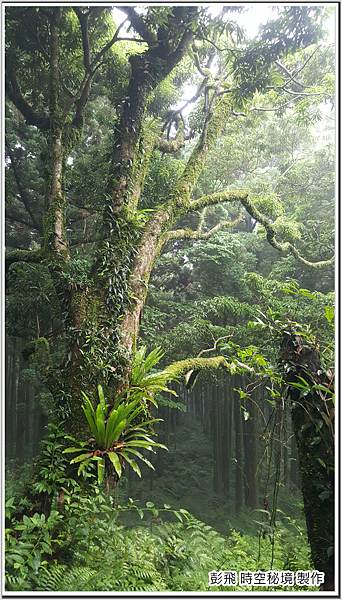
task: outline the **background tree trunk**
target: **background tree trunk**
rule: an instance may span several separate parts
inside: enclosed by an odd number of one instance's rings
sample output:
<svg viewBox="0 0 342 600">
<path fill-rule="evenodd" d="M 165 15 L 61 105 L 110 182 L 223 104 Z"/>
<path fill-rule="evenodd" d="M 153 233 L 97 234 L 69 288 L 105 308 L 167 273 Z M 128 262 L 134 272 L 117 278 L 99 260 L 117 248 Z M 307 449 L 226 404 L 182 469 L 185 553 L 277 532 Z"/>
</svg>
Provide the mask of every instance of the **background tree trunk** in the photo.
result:
<svg viewBox="0 0 342 600">
<path fill-rule="evenodd" d="M 243 448 L 242 450 L 243 442 L 242 419 L 241 401 L 239 394 L 235 392 L 234 412 L 235 414 L 235 440 L 236 478 L 235 476 L 236 483 L 235 506 L 235 511 L 237 515 L 243 505 Z M 239 376 L 234 376 L 234 384 L 238 377 Z"/>
</svg>

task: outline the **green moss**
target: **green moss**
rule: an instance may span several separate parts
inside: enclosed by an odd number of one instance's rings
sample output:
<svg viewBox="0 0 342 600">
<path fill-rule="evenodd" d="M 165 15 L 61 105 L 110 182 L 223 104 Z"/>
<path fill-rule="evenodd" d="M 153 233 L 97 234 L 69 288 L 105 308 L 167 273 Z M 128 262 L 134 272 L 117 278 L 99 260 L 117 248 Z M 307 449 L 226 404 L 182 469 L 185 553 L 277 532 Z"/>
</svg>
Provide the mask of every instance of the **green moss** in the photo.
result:
<svg viewBox="0 0 342 600">
<path fill-rule="evenodd" d="M 176 362 L 167 367 L 167 369 L 172 375 L 176 377 L 181 375 L 190 371 L 212 370 L 215 369 L 222 368 L 230 374 L 234 374 L 236 371 L 235 365 L 228 363 L 225 358 L 221 356 L 206 358 L 196 358 L 188 359 Z"/>
<path fill-rule="evenodd" d="M 66 122 L 63 128 L 62 133 L 62 144 L 64 148 L 64 155 L 66 158 L 69 154 L 72 148 L 74 148 L 81 139 L 83 134 L 84 123 L 84 119 L 83 117 L 78 120 L 74 120 L 73 122 Z"/>
<path fill-rule="evenodd" d="M 23 347 L 22 354 L 25 361 L 31 358 L 31 361 L 37 364 L 47 366 L 50 362 L 50 350 L 49 343 L 45 337 L 41 337 L 36 340 L 32 340 Z"/>
<path fill-rule="evenodd" d="M 206 158 L 216 139 L 220 130 L 227 120 L 232 110 L 231 100 L 227 96 L 222 98 L 208 118 L 205 125 L 204 131 L 191 156 L 172 194 L 173 203 L 178 207 L 189 207 L 190 203 L 190 194 L 197 180 L 205 165 Z"/>
<path fill-rule="evenodd" d="M 51 202 L 49 208 L 45 213 L 43 219 L 44 242 L 44 246 L 45 250 L 55 253 L 55 244 L 56 234 L 54 230 L 57 216 L 58 214 L 62 219 L 62 232 L 66 231 L 65 230 L 65 197 L 58 193 Z M 65 260 L 67 256 L 67 248 L 65 248 L 65 252 L 61 251 L 61 258 Z"/>
<path fill-rule="evenodd" d="M 41 337 L 36 340 L 35 347 L 35 360 L 36 360 L 38 364 L 47 366 L 50 362 L 50 348 L 48 340 L 44 337 Z"/>
<path fill-rule="evenodd" d="M 44 253 L 41 249 L 36 251 L 22 250 L 15 250 L 11 252 L 6 253 L 5 258 L 6 272 L 11 265 L 18 262 L 22 262 L 39 263 L 44 259 Z"/>
</svg>

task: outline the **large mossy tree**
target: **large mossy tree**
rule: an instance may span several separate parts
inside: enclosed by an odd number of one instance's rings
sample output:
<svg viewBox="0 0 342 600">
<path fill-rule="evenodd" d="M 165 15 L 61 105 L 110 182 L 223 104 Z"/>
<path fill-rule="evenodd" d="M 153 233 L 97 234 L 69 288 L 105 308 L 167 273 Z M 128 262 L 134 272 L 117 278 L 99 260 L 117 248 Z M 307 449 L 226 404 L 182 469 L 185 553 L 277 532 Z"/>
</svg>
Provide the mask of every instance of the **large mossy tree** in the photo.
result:
<svg viewBox="0 0 342 600">
<path fill-rule="evenodd" d="M 283 110 L 290 104 L 303 114 L 310 113 L 309 101 L 329 99 L 332 85 L 329 79 L 306 81 L 306 67 L 314 56 L 327 10 L 323 7 L 293 6 L 280 8 L 274 20 L 261 27 L 258 36 L 249 42 L 234 21 L 235 8 L 225 6 L 217 17 L 211 17 L 208 7 L 182 6 L 119 7 L 123 16 L 121 25 L 115 26 L 111 10 L 106 7 L 32 6 L 11 6 L 6 8 L 6 174 L 8 245 L 5 260 L 10 323 L 21 323 L 27 341 L 24 358 L 33 358 L 69 431 L 82 437 L 86 424 L 81 408 L 83 391 L 94 400 L 98 383 L 106 387 L 108 397 L 114 399 L 129 381 L 132 356 L 139 340 L 139 331 L 151 270 L 164 245 L 172 240 L 208 238 L 222 228 L 232 228 L 246 218 L 263 226 L 269 244 L 282 253 L 288 252 L 308 267 L 324 269 L 334 258 L 315 262 L 316 256 L 302 256 L 295 246 L 291 226 L 279 228 L 266 211 L 275 199 L 272 195 L 254 203 L 247 190 L 214 191 L 200 197 L 193 191 L 214 145 L 229 121 L 252 110 Z M 169 186 L 156 187 L 154 205 L 145 211 L 143 192 L 146 175 L 157 155 L 176 154 L 188 143 L 191 153 L 174 168 Z M 222 357 L 200 358 L 182 361 L 173 366 L 172 374 L 221 367 L 233 374 L 237 368 Z M 230 206 L 229 218 L 210 228 L 206 213 L 208 207 L 226 203 Z M 290 72 L 286 62 L 298 51 L 313 47 Z M 192 103 L 196 105 L 191 125 L 184 119 L 183 110 Z M 175 103 L 190 94 L 193 98 L 174 110 Z M 188 215 L 191 228 L 178 220 Z M 10 300 L 20 291 L 21 303 Z"/>
</svg>

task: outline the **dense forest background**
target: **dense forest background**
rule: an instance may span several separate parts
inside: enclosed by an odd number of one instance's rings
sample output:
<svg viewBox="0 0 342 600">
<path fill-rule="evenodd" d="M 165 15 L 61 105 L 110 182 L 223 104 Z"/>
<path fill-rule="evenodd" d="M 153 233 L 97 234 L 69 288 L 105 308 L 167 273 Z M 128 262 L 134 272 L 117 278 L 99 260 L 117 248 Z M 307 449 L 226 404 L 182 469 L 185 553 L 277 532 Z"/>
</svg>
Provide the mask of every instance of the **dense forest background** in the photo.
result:
<svg viewBox="0 0 342 600">
<path fill-rule="evenodd" d="M 245 7 L 224 7 L 217 17 L 204 7 L 122 7 L 114 13 L 105 7 L 22 7 L 6 7 L 6 359 L 5 459 L 6 471 L 6 586 L 7 590 L 224 591 L 251 589 L 245 586 L 209 586 L 208 571 L 325 571 L 325 589 L 334 589 L 334 393 L 334 97 L 335 47 L 324 26 L 334 9 L 327 7 L 275 7 L 268 24 L 261 24 L 258 36 L 249 41 L 239 24 Z M 99 406 L 104 428 L 120 403 L 132 402 L 132 427 L 141 434 L 133 450 L 127 415 L 113 445 L 100 444 L 81 407 Z M 318 590 L 320 582 L 307 579 L 305 583 L 252 589 Z M 122 454 L 121 439 L 129 450 Z"/>
</svg>

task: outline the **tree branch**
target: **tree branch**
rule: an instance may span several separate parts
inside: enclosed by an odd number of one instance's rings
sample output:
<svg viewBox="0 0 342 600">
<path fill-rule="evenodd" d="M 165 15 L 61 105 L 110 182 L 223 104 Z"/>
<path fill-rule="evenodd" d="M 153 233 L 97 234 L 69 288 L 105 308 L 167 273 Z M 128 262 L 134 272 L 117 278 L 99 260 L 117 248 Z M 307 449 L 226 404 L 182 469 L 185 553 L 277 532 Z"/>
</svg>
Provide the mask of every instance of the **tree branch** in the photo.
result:
<svg viewBox="0 0 342 600">
<path fill-rule="evenodd" d="M 20 195 L 26 209 L 32 221 L 34 227 L 41 233 L 43 232 L 37 223 L 29 205 L 29 200 L 27 195 L 25 191 L 22 187 L 20 181 L 16 167 L 14 156 L 11 150 L 8 142 L 5 136 L 5 143 L 7 152 L 10 158 L 15 178 Z"/>
<path fill-rule="evenodd" d="M 260 213 L 252 203 L 248 196 L 244 198 L 241 198 L 241 202 L 244 206 L 249 214 L 257 221 L 262 224 L 265 228 L 269 244 L 279 251 L 282 252 L 289 250 L 296 259 L 307 266 L 315 268 L 319 268 L 327 266 L 334 263 L 334 257 L 326 261 L 320 261 L 315 263 L 308 261 L 301 256 L 296 248 L 289 242 L 285 242 L 283 245 L 276 241 L 276 230 L 270 220 Z"/>
<path fill-rule="evenodd" d="M 218 342 L 231 337 L 234 335 L 232 334 L 228 334 L 230 335 L 223 336 L 214 341 L 214 345 L 213 348 L 206 349 L 202 349 L 198 355 L 197 354 L 197 358 L 200 358 L 201 355 L 206 352 L 216 351 L 217 344 Z"/>
<path fill-rule="evenodd" d="M 89 12 L 85 13 L 82 12 L 81 8 L 77 6 L 73 6 L 73 9 L 77 16 L 81 27 L 82 38 L 83 54 L 83 60 L 84 66 L 86 73 L 89 69 L 90 65 L 90 49 L 88 31 L 88 18 Z"/>
<path fill-rule="evenodd" d="M 35 229 L 39 232 L 37 233 L 41 233 L 41 232 L 33 223 L 29 223 L 17 217 L 10 215 L 6 212 L 5 213 L 5 219 L 10 220 L 10 221 L 20 223 L 29 227 L 30 228 Z"/>
<path fill-rule="evenodd" d="M 78 6 L 73 7 L 78 17 L 81 27 L 83 50 L 83 59 L 85 70 L 85 74 L 77 92 L 67 100 L 63 108 L 62 121 L 64 121 L 72 104 L 77 103 L 76 114 L 76 122 L 79 123 L 82 117 L 84 108 L 88 98 L 92 80 L 92 77 L 101 59 L 118 39 L 119 31 L 127 20 L 127 19 L 120 24 L 113 37 L 102 49 L 95 57 L 91 63 L 90 60 L 90 50 L 87 18 L 89 13 L 83 13 Z"/>
<path fill-rule="evenodd" d="M 295 100 L 301 97 L 301 94 L 300 94 L 295 97 L 297 98 L 293 98 L 287 102 L 279 106 L 272 108 L 253 107 L 249 110 L 254 111 L 261 111 L 265 112 L 268 111 L 272 111 L 274 112 L 283 108 L 292 103 L 294 99 Z"/>
<path fill-rule="evenodd" d="M 304 92 L 300 92 L 299 95 L 300 93 L 299 97 L 305 96 L 304 97 L 316 96 L 325 95 L 330 97 L 331 95 L 326 92 L 322 91 L 323 92 L 315 92 L 317 93 L 311 92 L 308 93 Z M 283 90 L 284 91 L 289 94 L 293 96 L 297 96 L 298 98 L 298 92 L 295 92 L 291 90 L 289 90 L 284 87 Z"/>
<path fill-rule="evenodd" d="M 133 6 L 118 6 L 119 10 L 120 10 L 126 14 L 132 26 L 139 35 L 149 44 L 158 42 L 156 34 L 153 33 L 144 21 L 141 16 L 137 14 Z"/>
<path fill-rule="evenodd" d="M 190 201 L 190 210 L 192 211 L 204 208 L 205 207 L 211 206 L 225 202 L 241 202 L 243 198 L 248 198 L 248 191 L 244 190 L 237 190 L 235 191 L 219 192 Z"/>
<path fill-rule="evenodd" d="M 195 358 L 187 359 L 173 363 L 166 368 L 165 371 L 169 372 L 172 377 L 177 377 L 185 374 L 186 385 L 187 389 L 191 389 L 193 386 L 199 373 L 203 370 L 212 371 L 210 370 L 221 368 L 230 375 L 237 373 L 240 369 L 247 370 L 250 374 L 254 374 L 254 370 L 242 363 L 233 362 L 229 364 L 223 356 L 216 356 L 218 357 L 204 358 Z"/>
<path fill-rule="evenodd" d="M 213 234 L 220 230 L 224 227 L 233 227 L 243 220 L 243 216 L 241 212 L 238 217 L 233 221 L 222 221 L 210 230 L 204 233 L 202 231 L 203 223 L 200 219 L 199 228 L 195 231 L 189 229 L 171 230 L 164 234 L 163 241 L 163 245 L 172 239 L 206 239 L 210 238 Z"/>
<path fill-rule="evenodd" d="M 25 100 L 21 92 L 14 73 L 13 66 L 11 65 L 9 59 L 6 62 L 5 87 L 8 97 L 13 103 L 25 119 L 27 124 L 36 126 L 43 131 L 48 130 L 50 125 L 50 121 L 48 117 L 38 115 Z"/>
<path fill-rule="evenodd" d="M 41 249 L 35 251 L 25 250 L 16 250 L 9 252 L 5 254 L 5 273 L 7 274 L 9 269 L 11 265 L 17 262 L 35 263 L 35 264 L 43 262 L 44 257 Z"/>
<path fill-rule="evenodd" d="M 296 70 L 295 74 L 292 76 L 291 72 L 283 65 L 279 61 L 275 61 L 275 64 L 279 67 L 284 70 L 284 72 L 291 78 L 284 84 L 287 85 L 293 80 L 297 85 L 298 85 L 304 88 L 307 87 L 302 84 L 294 79 L 302 71 L 313 56 L 320 47 L 321 46 L 317 46 L 315 49 L 304 63 L 300 69 Z M 282 86 L 277 86 L 277 89 L 284 87 Z"/>
</svg>

